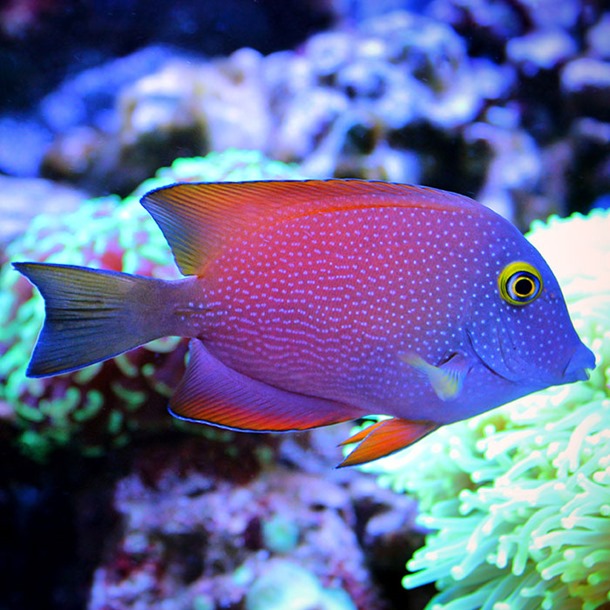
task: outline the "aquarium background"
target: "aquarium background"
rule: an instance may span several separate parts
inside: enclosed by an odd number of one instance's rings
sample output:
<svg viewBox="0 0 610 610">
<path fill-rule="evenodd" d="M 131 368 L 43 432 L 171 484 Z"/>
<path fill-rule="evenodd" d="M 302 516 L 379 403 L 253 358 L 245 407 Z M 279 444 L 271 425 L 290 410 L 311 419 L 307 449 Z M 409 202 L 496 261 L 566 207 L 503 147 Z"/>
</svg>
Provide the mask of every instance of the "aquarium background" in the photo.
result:
<svg viewBox="0 0 610 610">
<path fill-rule="evenodd" d="M 379 486 L 376 473 L 333 469 L 342 457 L 337 445 L 350 426 L 287 436 L 237 434 L 176 422 L 165 413 L 167 398 L 183 370 L 185 346 L 181 341 L 161 341 L 85 371 L 49 380 L 26 380 L 24 373 L 42 318 L 41 303 L 7 263 L 12 260 L 49 260 L 172 277 L 177 273 L 161 235 L 137 202 L 144 191 L 173 181 L 351 177 L 424 184 L 470 195 L 504 215 L 525 232 L 534 221 L 580 213 L 601 218 L 610 201 L 610 12 L 604 1 L 508 0 L 354 1 L 346 0 L 213 0 L 196 2 L 9 0 L 0 3 L 0 531 L 0 609 L 120 610 L 129 608 L 265 610 L 423 609 L 435 593 L 434 587 L 402 588 L 406 562 L 425 541 L 416 500 L 397 485 Z M 556 236 L 568 253 L 591 240 L 580 230 Z M 607 324 L 589 330 L 597 354 L 608 341 Z M 591 394 L 607 408 L 608 379 L 598 376 Z M 446 489 L 459 490 L 465 476 L 443 466 Z M 591 293 L 610 294 L 603 265 Z M 602 238 L 588 257 L 607 260 Z M 610 572 L 591 568 L 603 589 Z M 475 609 L 455 593 L 452 607 Z M 607 523 L 608 505 L 600 503 L 601 523 Z"/>
</svg>

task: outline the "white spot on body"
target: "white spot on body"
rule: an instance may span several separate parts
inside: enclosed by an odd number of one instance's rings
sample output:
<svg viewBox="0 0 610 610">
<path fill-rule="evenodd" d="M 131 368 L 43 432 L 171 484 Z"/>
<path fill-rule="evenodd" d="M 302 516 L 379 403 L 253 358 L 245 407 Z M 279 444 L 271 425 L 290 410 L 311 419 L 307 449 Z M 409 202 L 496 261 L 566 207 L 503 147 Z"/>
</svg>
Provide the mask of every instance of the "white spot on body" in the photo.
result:
<svg viewBox="0 0 610 610">
<path fill-rule="evenodd" d="M 516 254 L 513 230 L 502 226 L 496 218 L 481 217 L 475 220 L 460 210 L 392 208 L 351 209 L 342 213 L 311 214 L 258 231 L 228 246 L 203 280 L 205 295 L 213 295 L 213 310 L 222 312 L 201 334 L 209 349 L 227 364 L 258 379 L 296 391 L 370 407 L 370 411 L 407 415 L 433 399 L 420 376 L 397 357 L 400 352 L 416 352 L 433 365 L 457 350 L 471 354 L 474 362 L 483 354 L 487 367 L 504 367 L 506 308 L 499 298 L 496 284 L 498 271 Z M 499 392 L 497 388 L 486 389 L 483 379 L 471 383 L 479 393 Z M 523 335 L 511 337 L 511 343 L 520 351 L 526 341 Z M 550 346 L 553 341 L 550 334 L 544 342 Z"/>
</svg>

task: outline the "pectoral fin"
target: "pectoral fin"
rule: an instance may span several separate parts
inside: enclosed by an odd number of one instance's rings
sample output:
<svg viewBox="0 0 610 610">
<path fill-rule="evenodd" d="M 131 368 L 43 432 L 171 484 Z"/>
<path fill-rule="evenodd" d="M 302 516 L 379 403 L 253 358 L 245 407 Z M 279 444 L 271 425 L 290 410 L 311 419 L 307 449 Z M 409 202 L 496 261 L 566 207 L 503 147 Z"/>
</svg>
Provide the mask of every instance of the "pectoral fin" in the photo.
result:
<svg viewBox="0 0 610 610">
<path fill-rule="evenodd" d="M 384 457 L 402 449 L 413 443 L 437 428 L 437 424 L 426 421 L 412 421 L 396 418 L 392 418 L 380 421 L 360 431 L 343 442 L 341 446 L 354 443 L 360 443 L 345 459 L 338 467 L 358 465 Z"/>
<path fill-rule="evenodd" d="M 449 359 L 439 366 L 432 365 L 427 362 L 417 354 L 409 352 L 398 355 L 402 360 L 417 370 L 426 375 L 437 396 L 443 401 L 454 399 L 458 397 L 462 390 L 464 382 L 472 366 L 472 360 L 466 355 L 459 352 L 454 353 Z"/>
</svg>

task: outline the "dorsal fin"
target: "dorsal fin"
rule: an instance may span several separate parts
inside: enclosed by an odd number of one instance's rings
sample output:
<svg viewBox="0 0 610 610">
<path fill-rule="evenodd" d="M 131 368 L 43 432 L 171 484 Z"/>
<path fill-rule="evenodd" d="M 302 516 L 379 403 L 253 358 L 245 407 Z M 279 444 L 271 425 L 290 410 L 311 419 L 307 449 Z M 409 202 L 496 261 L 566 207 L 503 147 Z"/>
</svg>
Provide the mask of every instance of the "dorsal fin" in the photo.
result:
<svg viewBox="0 0 610 610">
<path fill-rule="evenodd" d="M 207 263 L 217 257 L 220 249 L 238 234 L 252 230 L 271 222 L 280 222 L 306 215 L 361 208 L 382 207 L 423 207 L 439 209 L 462 209 L 480 205 L 472 200 L 459 195 L 425 187 L 361 180 L 306 180 L 302 181 L 269 181 L 209 183 L 182 183 L 164 187 L 151 191 L 142 198 L 141 203 L 159 225 L 171 248 L 178 266 L 184 275 L 202 275 Z"/>
</svg>

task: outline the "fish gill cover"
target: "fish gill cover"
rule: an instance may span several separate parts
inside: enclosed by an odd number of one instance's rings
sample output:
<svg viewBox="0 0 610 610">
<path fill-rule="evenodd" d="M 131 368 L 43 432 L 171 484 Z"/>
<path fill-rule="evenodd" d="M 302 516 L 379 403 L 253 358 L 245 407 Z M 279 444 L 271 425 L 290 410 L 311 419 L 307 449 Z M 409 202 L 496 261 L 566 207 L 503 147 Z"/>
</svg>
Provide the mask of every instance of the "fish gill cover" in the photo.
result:
<svg viewBox="0 0 610 610">
<path fill-rule="evenodd" d="M 430 610 L 521 609 L 594 609 L 606 606 L 610 600 L 610 356 L 610 260 L 609 256 L 610 212 L 596 209 L 586 217 L 575 215 L 567 219 L 552 218 L 547 224 L 536 222 L 528 236 L 557 272 L 572 318 L 581 338 L 596 353 L 597 367 L 588 381 L 541 391 L 487 413 L 441 429 L 407 450 L 366 467 L 368 471 L 379 473 L 380 484 L 413 494 L 420 502 L 419 524 L 429 531 L 425 544 L 406 565 L 410 572 L 402 582 L 407 589 L 434 582 L 439 592 L 427 606 Z"/>
</svg>

